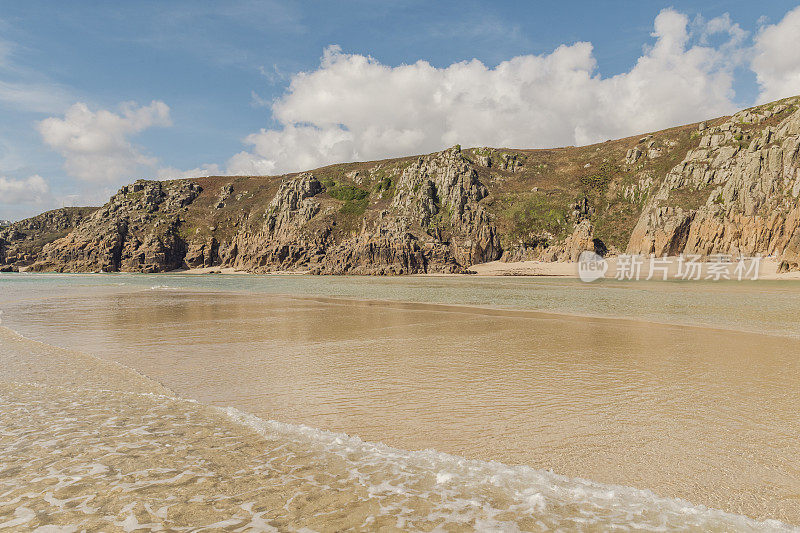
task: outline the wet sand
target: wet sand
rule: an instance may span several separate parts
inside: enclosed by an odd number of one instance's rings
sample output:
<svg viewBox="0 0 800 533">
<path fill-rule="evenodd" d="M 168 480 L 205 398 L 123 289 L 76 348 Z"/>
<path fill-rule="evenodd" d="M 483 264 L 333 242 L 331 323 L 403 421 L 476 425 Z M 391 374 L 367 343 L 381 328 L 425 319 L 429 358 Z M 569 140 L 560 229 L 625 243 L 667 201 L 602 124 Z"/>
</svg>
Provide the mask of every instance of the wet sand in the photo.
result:
<svg viewBox="0 0 800 533">
<path fill-rule="evenodd" d="M 219 409 L 161 394 L 163 388 L 144 377 L 90 357 L 23 339 L 6 328 L 0 328 L 0 365 L 16 367 L 15 376 L 28 382 L 0 381 L 0 530 L 68 531 L 89 530 L 119 531 L 206 530 L 245 531 L 423 530 L 470 531 L 475 530 L 546 531 L 558 528 L 603 531 L 623 525 L 632 530 L 663 527 L 694 531 L 730 531 L 789 530 L 777 521 L 759 522 L 658 497 L 648 492 L 567 478 L 542 471 L 463 459 L 433 451 L 405 452 L 344 435 L 263 420 L 233 409 Z M 74 358 L 79 369 L 62 378 L 60 364 Z M 38 370 L 25 377 L 23 368 Z"/>
<path fill-rule="evenodd" d="M 282 443 L 287 434 L 313 433 L 313 447 L 325 440 L 325 455 L 343 438 L 303 427 L 341 432 L 406 450 L 436 449 L 432 456 L 381 449 L 368 460 L 369 484 L 348 486 L 349 496 L 319 504 L 331 513 L 313 524 L 338 524 L 333 508 L 365 502 L 353 516 L 397 526 L 401 508 L 409 505 L 408 524 L 428 529 L 447 520 L 421 503 L 434 492 L 446 507 L 478 498 L 484 513 L 466 513 L 452 524 L 510 524 L 531 529 L 574 525 L 576 516 L 602 531 L 618 520 L 667 521 L 677 528 L 687 514 L 671 510 L 675 500 L 654 504 L 645 493 L 611 486 L 626 485 L 748 516 L 798 523 L 800 484 L 798 429 L 800 340 L 714 329 L 519 311 L 404 303 L 164 290 L 151 290 L 48 298 L 5 306 L 4 323 L 36 339 L 78 350 L 66 351 L 5 334 L 2 381 L 11 382 L 0 393 L 48 422 L 22 422 L 14 431 L 40 424 L 42 440 L 61 418 L 97 421 L 130 406 L 127 421 L 175 410 L 175 420 L 199 417 L 195 429 L 169 429 L 182 442 L 195 430 L 198 448 L 208 447 L 203 464 L 226 463 L 229 453 L 208 426 L 235 433 L 243 448 L 254 446 L 242 464 L 269 463 L 270 468 L 327 476 L 326 486 L 361 468 L 365 444 L 355 440 L 356 466 L 326 471 L 329 455 L 310 463 L 293 455 L 273 458 L 263 446 L 264 431 Z M 215 468 L 208 480 L 245 477 L 242 491 L 266 492 L 264 497 L 215 502 L 219 516 L 236 516 L 239 528 L 254 517 L 243 505 L 288 528 L 312 517 L 301 497 L 292 518 L 274 508 L 288 493 L 266 489 L 261 478 Z M 481 485 L 468 473 L 496 468 L 480 462 L 463 471 L 464 460 L 484 460 L 551 470 L 568 478 L 498 464 L 502 489 Z M 374 486 L 385 486 L 387 470 L 400 468 L 403 488 L 392 507 L 374 500 Z M 228 407 L 294 425 L 277 427 L 229 410 L 252 429 L 224 429 L 231 419 L 205 405 Z M 720 530 L 781 527 L 747 522 L 706 522 L 702 514 L 691 528 Z M 587 501 L 566 498 L 563 483 L 577 483 L 576 477 L 604 483 L 587 492 Z M 460 455 L 451 482 L 459 498 L 445 497 L 436 484 L 450 479 L 448 457 L 438 452 Z M 77 394 L 86 388 L 155 393 L 124 402 L 113 392 Z M 118 503 L 104 502 L 120 522 L 125 514 L 122 497 Z M 155 517 L 137 500 L 136 520 L 143 523 Z M 154 492 L 150 508 L 160 499 L 183 494 L 172 486 L 170 494 Z M 198 404 L 163 399 L 166 393 L 203 402 Z M 161 442 L 145 423 L 139 437 Z M 297 491 L 309 497 L 323 486 L 307 485 Z M 19 382 L 39 382 L 39 393 L 32 393 Z M 596 500 L 605 489 L 611 499 L 603 505 Z M 644 515 L 627 514 L 639 504 Z M 21 356 L 40 353 L 34 363 Z M 210 523 L 216 515 L 196 519 Z"/>
</svg>

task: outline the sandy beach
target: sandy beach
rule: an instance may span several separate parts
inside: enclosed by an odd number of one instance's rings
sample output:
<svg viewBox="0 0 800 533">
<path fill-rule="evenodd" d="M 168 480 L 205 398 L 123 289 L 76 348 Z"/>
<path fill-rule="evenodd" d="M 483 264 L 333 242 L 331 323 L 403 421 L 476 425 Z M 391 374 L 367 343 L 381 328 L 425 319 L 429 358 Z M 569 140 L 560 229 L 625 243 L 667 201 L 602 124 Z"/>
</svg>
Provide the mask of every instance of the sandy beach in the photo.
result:
<svg viewBox="0 0 800 533">
<path fill-rule="evenodd" d="M 6 0 L 0 13 L 0 322 L 0 533 L 409 533 L 800 533 L 800 2 L 347 2 L 212 0 L 48 2 Z"/>
<path fill-rule="evenodd" d="M 549 262 L 533 261 L 511 262 L 494 261 L 486 263 L 472 265 L 470 269 L 479 275 L 486 276 L 546 276 L 578 278 L 578 262 Z M 774 258 L 768 257 L 761 260 L 758 276 L 758 280 L 800 280 L 800 272 L 796 271 L 792 272 L 778 273 L 779 262 Z M 677 280 L 684 279 L 679 271 L 679 257 L 668 257 L 664 262 L 657 265 L 666 267 L 666 280 Z M 650 258 L 642 258 L 639 280 L 664 280 L 662 270 L 657 270 L 650 278 Z M 619 260 L 616 256 L 607 259 L 608 269 L 603 278 L 608 279 L 615 279 L 619 266 Z M 710 279 L 715 276 L 709 272 L 710 266 L 716 263 L 706 261 L 699 261 L 700 269 L 700 279 Z M 731 267 L 728 279 L 735 279 L 735 275 Z"/>
<path fill-rule="evenodd" d="M 749 519 L 798 522 L 798 471 L 784 460 L 797 455 L 797 337 L 795 285 L 735 284 L 584 283 L 567 277 L 461 276 L 436 277 L 205 276 L 171 275 L 5 275 L 0 280 L 7 295 L 2 317 L 0 392 L 17 423 L 1 435 L 7 458 L 21 469 L 9 482 L 35 489 L 30 496 L 14 492 L 34 514 L 0 506 L 0 523 L 37 524 L 43 515 L 53 524 L 103 524 L 105 519 L 172 526 L 188 523 L 273 524 L 282 527 L 377 524 L 392 529 L 447 527 L 452 530 L 567 527 L 577 511 L 597 531 L 631 522 L 692 530 L 781 530 L 780 522 L 754 523 Z M 47 461 L 58 489 L 36 481 L 45 465 L 16 444 L 26 428 L 35 428 L 35 442 L 60 442 L 74 462 Z M 187 462 L 159 453 L 118 462 L 106 451 L 122 446 L 138 449 L 190 449 Z M 88 512 L 51 507 L 48 490 L 58 499 L 78 493 Z M 147 497 L 99 497 L 107 488 L 138 487 Z M 734 317 L 729 311 L 744 297 L 753 313 Z M 413 302 L 423 294 L 470 305 Z M 117 421 L 101 426 L 111 412 L 131 430 L 116 436 Z M 67 482 L 84 467 L 90 485 Z M 525 309 L 550 302 L 549 312 Z M 325 495 L 333 482 L 338 496 Z M 687 286 L 697 298 L 687 302 Z"/>
<path fill-rule="evenodd" d="M 521 276 L 579 278 L 578 263 L 559 261 L 523 261 L 515 262 L 494 261 L 471 265 L 468 270 L 474 275 L 491 277 L 496 276 Z M 698 270 L 688 279 L 681 271 L 680 259 L 674 256 L 659 260 L 655 270 L 651 275 L 650 257 L 642 257 L 637 280 L 656 281 L 665 280 L 672 281 L 685 279 L 689 281 L 715 279 L 712 269 L 713 261 L 696 261 Z M 757 279 L 753 279 L 753 272 L 749 272 L 745 279 L 753 281 L 762 280 L 800 280 L 800 271 L 796 271 L 779 273 L 779 261 L 771 257 L 766 257 L 761 259 L 758 269 Z M 180 270 L 174 273 L 198 275 L 206 274 L 245 275 L 252 273 L 230 267 L 206 267 Z M 619 257 L 612 256 L 607 259 L 608 268 L 602 279 L 618 279 Z M 307 275 L 309 270 L 271 271 L 269 275 Z M 731 263 L 727 276 L 720 276 L 720 280 L 736 280 L 735 263 Z M 433 273 L 429 274 L 416 274 L 413 276 L 459 276 L 459 274 L 448 274 Z M 623 279 L 631 279 L 630 273 Z"/>
</svg>

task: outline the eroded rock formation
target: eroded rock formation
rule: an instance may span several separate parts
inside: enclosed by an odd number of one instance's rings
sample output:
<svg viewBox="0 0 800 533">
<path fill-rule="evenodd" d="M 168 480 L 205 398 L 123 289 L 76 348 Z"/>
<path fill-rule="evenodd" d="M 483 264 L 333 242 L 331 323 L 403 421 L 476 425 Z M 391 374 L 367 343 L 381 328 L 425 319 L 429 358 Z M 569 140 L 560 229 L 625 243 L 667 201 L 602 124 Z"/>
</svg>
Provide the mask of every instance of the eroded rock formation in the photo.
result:
<svg viewBox="0 0 800 533">
<path fill-rule="evenodd" d="M 0 228 L 0 270 L 103 271 L 158 272 L 182 268 L 229 267 L 253 272 L 302 271 L 323 274 L 397 274 L 467 271 L 472 264 L 496 260 L 575 261 L 584 249 L 611 256 L 619 250 L 641 254 L 754 255 L 758 253 L 780 257 L 783 270 L 796 269 L 800 263 L 800 98 L 791 98 L 712 121 L 594 145 L 550 150 L 462 149 L 458 146 L 434 154 L 366 163 L 348 163 L 285 176 L 223 176 L 159 182 L 141 180 L 122 188 L 102 208 L 58 210 Z"/>
<path fill-rule="evenodd" d="M 248 211 L 238 211 L 234 223 L 227 219 L 225 228 L 211 221 L 217 212 L 230 213 L 246 195 L 234 196 L 234 185 L 228 184 L 206 194 L 211 197 L 204 205 L 193 204 L 204 188 L 189 180 L 168 182 L 140 181 L 123 188 L 104 206 L 78 224 L 70 234 L 44 246 L 31 270 L 158 272 L 176 269 L 221 266 L 256 272 L 303 270 L 319 273 L 352 274 L 400 274 L 430 272 L 461 272 L 473 263 L 494 260 L 501 254 L 499 238 L 490 217 L 479 203 L 488 194 L 472 166 L 457 148 L 419 158 L 382 180 L 391 182 L 391 197 L 385 191 L 332 182 L 326 187 L 311 171 L 283 178 L 265 208 L 253 204 Z M 385 204 L 385 210 L 366 210 L 369 204 Z"/>
<path fill-rule="evenodd" d="M 98 208 L 88 208 L 68 207 L 46 212 L 18 222 L 5 224 L 0 229 L 0 271 L 8 272 L 26 268 L 38 260 L 44 246 L 50 242 L 66 235 Z"/>
<path fill-rule="evenodd" d="M 83 221 L 68 235 L 45 246 L 31 270 L 159 272 L 182 268 L 187 245 L 185 236 L 181 234 L 183 219 L 182 214 L 202 190 L 196 184 L 186 181 L 161 182 L 140 180 L 133 184 L 122 188 L 108 203 Z"/>
<path fill-rule="evenodd" d="M 629 253 L 675 255 L 679 253 L 694 254 L 706 257 L 719 254 L 751 256 L 757 254 L 774 255 L 796 268 L 800 251 L 800 114 L 795 98 L 775 105 L 744 111 L 717 125 L 703 128 L 698 148 L 689 151 L 683 161 L 669 172 L 658 189 L 651 195 L 633 232 L 627 249 Z"/>
</svg>

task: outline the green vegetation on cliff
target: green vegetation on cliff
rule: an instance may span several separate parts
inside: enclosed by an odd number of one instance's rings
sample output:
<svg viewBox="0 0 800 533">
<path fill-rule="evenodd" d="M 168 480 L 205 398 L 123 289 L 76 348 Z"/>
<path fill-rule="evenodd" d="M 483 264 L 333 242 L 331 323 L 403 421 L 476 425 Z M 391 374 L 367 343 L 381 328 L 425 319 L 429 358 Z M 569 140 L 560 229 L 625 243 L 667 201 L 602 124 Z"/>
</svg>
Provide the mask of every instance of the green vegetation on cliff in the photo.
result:
<svg viewBox="0 0 800 533">
<path fill-rule="evenodd" d="M 47 224 L 23 231 L 19 223 L 0 230 L 0 261 L 22 267 L 46 259 L 39 268 L 94 269 L 107 264 L 124 264 L 124 268 L 156 270 L 184 262 L 187 266 L 224 264 L 251 270 L 306 269 L 328 272 L 389 273 L 425 271 L 460 271 L 474 262 L 504 257 L 509 260 L 537 258 L 560 259 L 574 255 L 563 247 L 598 241 L 612 252 L 628 248 L 646 210 L 654 210 L 653 198 L 658 190 L 663 214 L 654 213 L 650 226 L 675 211 L 689 218 L 668 231 L 683 231 L 692 222 L 689 214 L 708 209 L 707 221 L 721 220 L 749 194 L 745 180 L 775 172 L 784 178 L 773 187 L 797 192 L 741 208 L 740 214 L 765 218 L 795 206 L 800 184 L 794 176 L 799 156 L 793 153 L 793 134 L 776 130 L 798 111 L 796 97 L 710 121 L 586 146 L 552 149 L 454 148 L 428 155 L 331 165 L 307 172 L 272 176 L 216 176 L 166 182 L 146 182 L 123 188 L 90 228 L 83 219 L 66 217 L 56 229 Z M 736 190 L 725 173 L 709 173 L 712 167 L 721 169 L 753 159 L 751 170 L 738 172 Z M 102 241 L 103 254 L 88 253 Z M 685 236 L 675 236 L 677 249 Z M 776 218 L 771 228 L 782 227 Z M 70 239 L 60 239 L 74 229 Z"/>
</svg>

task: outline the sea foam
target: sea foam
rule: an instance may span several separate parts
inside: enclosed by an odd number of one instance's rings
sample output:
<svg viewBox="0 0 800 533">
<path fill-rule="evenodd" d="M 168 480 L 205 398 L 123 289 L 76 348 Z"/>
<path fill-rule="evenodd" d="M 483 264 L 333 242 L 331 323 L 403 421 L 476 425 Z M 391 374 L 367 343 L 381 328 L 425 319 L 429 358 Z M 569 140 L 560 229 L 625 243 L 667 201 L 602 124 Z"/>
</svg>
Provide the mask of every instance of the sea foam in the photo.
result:
<svg viewBox="0 0 800 533">
<path fill-rule="evenodd" d="M 347 474 L 353 482 L 364 485 L 374 498 L 399 495 L 406 497 L 408 505 L 393 503 L 386 512 L 399 512 L 398 528 L 407 526 L 401 516 L 411 519 L 415 512 L 413 500 L 424 499 L 433 502 L 426 519 L 433 520 L 443 518 L 446 524 L 468 526 L 481 530 L 521 531 L 521 521 L 538 529 L 599 530 L 615 529 L 653 531 L 693 530 L 710 531 L 800 531 L 777 520 L 760 521 L 681 500 L 661 497 L 649 491 L 624 486 L 604 484 L 578 478 L 572 478 L 525 466 L 511 466 L 499 462 L 472 460 L 434 450 L 406 451 L 345 434 L 268 420 L 229 407 L 217 408 L 234 421 L 250 427 L 269 440 L 288 440 L 308 446 L 320 453 L 335 456 L 346 465 Z"/>
</svg>

